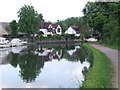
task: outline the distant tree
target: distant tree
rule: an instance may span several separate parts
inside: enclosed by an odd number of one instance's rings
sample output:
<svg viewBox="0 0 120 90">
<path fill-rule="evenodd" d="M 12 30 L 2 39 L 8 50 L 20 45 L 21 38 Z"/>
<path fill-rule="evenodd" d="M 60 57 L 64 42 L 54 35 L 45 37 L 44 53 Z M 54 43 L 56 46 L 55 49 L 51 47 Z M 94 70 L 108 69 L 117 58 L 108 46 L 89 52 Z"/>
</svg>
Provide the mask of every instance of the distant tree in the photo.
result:
<svg viewBox="0 0 120 90">
<path fill-rule="evenodd" d="M 43 16 L 44 15 L 40 14 L 38 16 L 40 20 L 40 26 L 44 21 Z"/>
<path fill-rule="evenodd" d="M 10 26 L 12 36 L 17 36 L 18 32 L 18 25 L 15 19 L 14 21 L 13 19 L 12 23 L 11 21 L 9 26 Z"/>
<path fill-rule="evenodd" d="M 40 16 L 42 16 L 38 14 L 37 11 L 35 11 L 33 6 L 25 5 L 21 8 L 20 9 L 18 12 L 18 17 L 20 18 L 19 21 L 19 29 L 22 33 L 23 32 L 27 33 L 28 37 L 29 42 L 30 41 L 32 40 L 30 39 L 29 38 L 31 38 L 31 35 L 33 35 L 38 32 L 40 23 Z"/>
<path fill-rule="evenodd" d="M 84 17 L 72 17 L 65 19 L 66 20 L 58 21 L 56 22 L 61 25 L 63 33 L 66 31 L 64 30 L 66 30 L 71 26 L 78 26 L 78 31 L 79 33 L 84 35 L 86 37 L 90 35 L 91 35 L 92 31 L 90 31 L 90 29 L 87 24 L 84 20 Z"/>
</svg>

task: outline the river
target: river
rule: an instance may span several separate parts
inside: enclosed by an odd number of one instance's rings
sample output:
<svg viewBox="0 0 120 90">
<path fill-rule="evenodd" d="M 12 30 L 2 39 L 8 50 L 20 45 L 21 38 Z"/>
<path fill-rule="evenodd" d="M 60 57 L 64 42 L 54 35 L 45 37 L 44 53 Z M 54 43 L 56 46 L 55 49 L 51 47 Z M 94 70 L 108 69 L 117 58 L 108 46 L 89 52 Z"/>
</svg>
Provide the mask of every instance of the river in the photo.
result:
<svg viewBox="0 0 120 90">
<path fill-rule="evenodd" d="M 92 64 L 90 56 L 86 50 L 88 50 L 80 44 L 74 45 L 73 44 L 71 45 L 63 44 L 65 45 L 35 45 L 25 46 L 15 47 L 0 49 L 0 87 L 3 88 L 78 88 L 82 86 L 83 82 L 85 79 L 85 73 L 87 69 L 88 71 Z"/>
</svg>

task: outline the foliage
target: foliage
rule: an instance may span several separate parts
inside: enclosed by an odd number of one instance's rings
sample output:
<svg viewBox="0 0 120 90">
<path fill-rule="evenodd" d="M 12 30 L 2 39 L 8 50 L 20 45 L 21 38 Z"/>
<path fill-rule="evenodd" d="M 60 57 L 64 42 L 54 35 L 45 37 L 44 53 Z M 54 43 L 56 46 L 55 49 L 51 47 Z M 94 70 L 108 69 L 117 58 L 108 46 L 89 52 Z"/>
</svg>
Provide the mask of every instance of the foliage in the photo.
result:
<svg viewBox="0 0 120 90">
<path fill-rule="evenodd" d="M 9 26 L 10 26 L 12 36 L 16 36 L 18 33 L 18 25 L 15 19 L 14 21 L 13 19 L 12 23 L 11 21 Z"/>
<path fill-rule="evenodd" d="M 22 78 L 24 82 L 29 83 L 34 82 L 32 81 L 36 81 L 35 80 L 41 71 L 41 67 L 42 69 L 44 65 L 44 61 L 42 61 L 42 60 L 38 55 L 34 55 L 34 54 L 29 51 L 31 50 L 28 50 L 24 52 L 21 52 L 25 54 L 13 54 L 11 55 L 12 57 L 10 62 L 13 67 L 17 68 L 18 64 L 20 68 L 19 74 L 20 72 L 20 77 Z M 33 50 L 33 47 L 32 48 Z"/>
<path fill-rule="evenodd" d="M 113 42 L 116 44 L 118 44 L 118 40 L 120 40 L 120 35 L 118 35 L 118 34 L 120 27 L 118 24 L 119 20 L 118 17 L 119 19 L 120 7 L 120 2 L 88 2 L 84 8 L 83 10 L 84 16 L 84 22 L 85 22 L 89 25 L 90 29 L 91 27 L 94 31 L 95 34 L 97 30 L 98 31 L 100 32 L 100 37 L 101 41 L 106 43 L 109 44 L 113 44 Z"/>
<path fill-rule="evenodd" d="M 22 32 L 24 32 L 28 34 L 28 37 L 32 36 L 30 35 L 33 34 L 33 35 L 38 32 L 41 18 L 42 18 L 41 14 L 38 14 L 37 11 L 35 11 L 33 6 L 31 6 L 27 5 L 29 6 L 25 5 L 21 8 L 20 9 L 18 12 L 18 17 L 20 18 L 19 21 L 19 30 Z"/>
<path fill-rule="evenodd" d="M 58 34 L 56 34 L 55 36 L 54 34 L 54 39 L 61 40 L 62 38 L 62 36 Z"/>
<path fill-rule="evenodd" d="M 83 36 L 87 36 L 91 35 L 91 31 L 89 31 L 90 29 L 84 21 L 84 18 L 82 17 L 71 17 L 64 20 L 56 22 L 61 25 L 63 33 L 66 31 L 64 30 L 66 30 L 71 26 L 78 26 L 78 33 L 85 35 Z"/>
<path fill-rule="evenodd" d="M 75 39 L 76 38 L 74 34 L 64 34 L 64 37 L 66 41 L 68 40 Z"/>
</svg>

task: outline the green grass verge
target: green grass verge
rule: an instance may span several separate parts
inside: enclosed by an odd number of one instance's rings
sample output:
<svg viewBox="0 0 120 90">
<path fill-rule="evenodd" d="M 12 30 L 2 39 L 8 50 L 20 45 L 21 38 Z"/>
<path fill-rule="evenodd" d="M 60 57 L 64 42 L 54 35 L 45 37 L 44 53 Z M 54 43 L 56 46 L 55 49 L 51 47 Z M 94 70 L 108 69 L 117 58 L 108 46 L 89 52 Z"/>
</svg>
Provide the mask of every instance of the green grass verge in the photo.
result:
<svg viewBox="0 0 120 90">
<path fill-rule="evenodd" d="M 100 44 L 106 47 L 118 50 L 120 50 L 120 46 L 119 48 L 118 45 L 113 45 L 102 43 Z"/>
<path fill-rule="evenodd" d="M 87 73 L 86 77 L 86 81 L 83 83 L 83 87 L 81 88 L 111 88 L 112 86 L 112 78 L 114 74 L 112 73 L 114 73 L 113 66 L 111 62 L 104 53 L 103 53 L 96 49 L 92 47 L 88 44 L 84 43 L 84 47 L 85 46 L 89 49 L 91 49 L 94 55 L 94 63 L 92 68 L 90 68 L 90 69 Z"/>
</svg>

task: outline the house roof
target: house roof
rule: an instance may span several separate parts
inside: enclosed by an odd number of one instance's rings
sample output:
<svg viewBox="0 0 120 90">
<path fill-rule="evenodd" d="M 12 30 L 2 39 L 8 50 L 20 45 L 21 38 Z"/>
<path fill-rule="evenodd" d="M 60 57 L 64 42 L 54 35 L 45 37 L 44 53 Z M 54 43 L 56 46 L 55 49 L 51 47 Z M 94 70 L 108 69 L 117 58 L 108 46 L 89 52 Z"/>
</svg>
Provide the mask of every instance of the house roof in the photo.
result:
<svg viewBox="0 0 120 90">
<path fill-rule="evenodd" d="M 51 25 L 55 30 L 57 28 L 59 24 L 54 24 L 47 22 L 45 22 L 41 24 L 40 27 L 42 29 L 48 29 L 48 26 Z"/>
<path fill-rule="evenodd" d="M 9 22 L 0 22 L 0 27 L 1 25 L 2 29 L 6 30 L 3 32 L 8 32 L 6 33 L 10 34 Z"/>
<path fill-rule="evenodd" d="M 78 31 L 78 26 L 71 26 L 71 28 L 77 31 Z"/>
<path fill-rule="evenodd" d="M 48 29 L 48 26 L 52 23 L 46 22 L 45 22 L 41 24 L 40 27 L 42 29 Z"/>
<path fill-rule="evenodd" d="M 59 24 L 52 24 L 53 28 L 57 29 L 55 28 L 57 28 Z"/>
</svg>

